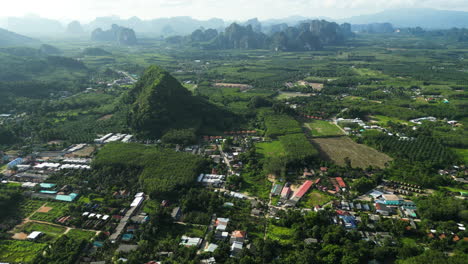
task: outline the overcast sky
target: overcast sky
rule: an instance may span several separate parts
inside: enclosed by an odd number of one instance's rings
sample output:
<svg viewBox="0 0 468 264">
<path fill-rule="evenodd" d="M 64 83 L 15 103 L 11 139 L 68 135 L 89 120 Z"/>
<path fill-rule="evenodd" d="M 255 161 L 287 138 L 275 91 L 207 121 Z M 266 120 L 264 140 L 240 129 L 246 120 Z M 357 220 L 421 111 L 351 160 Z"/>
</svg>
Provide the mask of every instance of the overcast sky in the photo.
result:
<svg viewBox="0 0 468 264">
<path fill-rule="evenodd" d="M 200 19 L 206 19 L 215 17 L 230 20 L 243 20 L 255 17 L 260 19 L 277 18 L 282 18 L 295 15 L 310 17 L 320 17 L 343 18 L 361 14 L 371 13 L 387 9 L 405 7 L 432 8 L 450 10 L 468 11 L 468 0 L 0 0 L 0 17 L 19 16 L 34 14 L 44 17 L 61 20 L 65 22 L 77 19 L 83 22 L 88 22 L 96 17 L 114 15 L 126 18 L 137 16 L 143 19 L 148 19 L 161 17 L 188 16 Z"/>
</svg>

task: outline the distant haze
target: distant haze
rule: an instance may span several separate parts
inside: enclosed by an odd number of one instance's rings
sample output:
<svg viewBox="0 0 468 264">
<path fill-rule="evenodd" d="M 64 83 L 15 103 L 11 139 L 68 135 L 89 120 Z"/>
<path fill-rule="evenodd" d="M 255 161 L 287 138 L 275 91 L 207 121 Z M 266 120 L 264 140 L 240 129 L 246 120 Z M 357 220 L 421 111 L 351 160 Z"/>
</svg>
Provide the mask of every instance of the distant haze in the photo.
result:
<svg viewBox="0 0 468 264">
<path fill-rule="evenodd" d="M 135 16 L 144 19 L 150 19 L 164 17 L 189 16 L 200 19 L 207 19 L 216 17 L 228 20 L 245 20 L 253 17 L 257 17 L 262 20 L 276 18 L 282 18 L 292 16 L 317 17 L 328 17 L 336 19 L 373 13 L 388 9 L 401 8 L 430 8 L 461 11 L 468 11 L 468 1 L 464 0 L 238 0 L 234 1 L 230 0 L 40 0 L 16 0 L 12 1 L 2 1 L 0 12 L 0 17 L 24 16 L 30 14 L 35 14 L 42 17 L 59 20 L 63 22 L 69 22 L 73 20 L 78 20 L 82 22 L 89 22 L 97 17 L 116 15 L 122 18 L 129 18 Z M 0 27 L 3 22 L 0 18 Z"/>
</svg>

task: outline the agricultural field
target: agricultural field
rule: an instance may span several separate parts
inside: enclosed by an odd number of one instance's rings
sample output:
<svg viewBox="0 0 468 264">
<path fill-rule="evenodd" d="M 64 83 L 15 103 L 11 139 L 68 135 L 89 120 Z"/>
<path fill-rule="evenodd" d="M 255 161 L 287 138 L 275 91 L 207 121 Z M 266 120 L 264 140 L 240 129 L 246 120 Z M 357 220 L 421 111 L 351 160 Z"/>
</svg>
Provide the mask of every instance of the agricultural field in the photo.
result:
<svg viewBox="0 0 468 264">
<path fill-rule="evenodd" d="M 68 210 L 70 204 L 66 203 L 59 202 L 53 201 L 49 201 L 45 207 L 43 207 L 31 216 L 30 219 L 33 220 L 52 222 L 58 218 L 61 217 L 65 216 Z"/>
<path fill-rule="evenodd" d="M 286 153 L 281 143 L 282 142 L 275 140 L 277 141 L 265 142 L 257 143 L 256 145 L 256 149 L 259 154 L 260 154 L 265 158 L 269 158 L 273 157 L 284 156 Z"/>
<path fill-rule="evenodd" d="M 301 133 L 302 131 L 299 122 L 287 115 L 279 115 L 269 114 L 264 117 L 266 129 L 266 136 L 272 138 L 276 138 L 279 136 L 283 135 Z"/>
<path fill-rule="evenodd" d="M 344 135 L 343 131 L 337 126 L 334 124 L 330 122 L 321 120 L 313 120 L 312 122 L 306 123 L 305 124 L 306 128 L 310 129 L 313 137 L 325 137 L 342 136 Z"/>
<path fill-rule="evenodd" d="M 33 200 L 29 199 L 24 201 L 20 204 L 19 210 L 20 208 L 20 213 L 22 217 L 27 217 L 34 213 L 37 210 L 43 205 L 47 202 L 39 200 Z"/>
<path fill-rule="evenodd" d="M 390 162 L 392 158 L 372 148 L 355 142 L 348 137 L 337 137 L 333 138 L 317 138 L 313 139 L 320 149 L 322 158 L 332 161 L 341 166 L 346 166 L 345 159 L 346 157 L 350 158 L 352 167 L 366 168 L 369 166 L 384 168 L 386 163 Z"/>
<path fill-rule="evenodd" d="M 11 263 L 26 263 L 31 262 L 34 258 L 46 245 L 46 244 L 27 241 L 9 240 L 0 240 L 0 262 Z"/>
<path fill-rule="evenodd" d="M 317 190 L 312 190 L 307 193 L 302 199 L 299 203 L 298 207 L 308 208 L 312 208 L 318 205 L 322 206 L 323 205 L 333 200 L 333 196 Z"/>
</svg>

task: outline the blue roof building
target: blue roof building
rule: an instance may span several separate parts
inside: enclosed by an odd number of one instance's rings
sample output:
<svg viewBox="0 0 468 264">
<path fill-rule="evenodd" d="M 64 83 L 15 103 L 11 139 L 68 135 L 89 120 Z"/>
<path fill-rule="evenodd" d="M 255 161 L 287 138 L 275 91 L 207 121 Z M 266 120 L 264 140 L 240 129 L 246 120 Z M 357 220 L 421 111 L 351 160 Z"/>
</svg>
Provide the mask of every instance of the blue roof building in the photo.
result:
<svg viewBox="0 0 468 264">
<path fill-rule="evenodd" d="M 56 184 L 48 183 L 40 183 L 40 187 L 44 189 L 48 189 L 53 188 L 57 185 Z"/>
<path fill-rule="evenodd" d="M 72 193 L 68 195 L 57 195 L 55 199 L 61 201 L 71 202 L 75 200 L 78 195 L 79 194 L 73 193 Z"/>
</svg>

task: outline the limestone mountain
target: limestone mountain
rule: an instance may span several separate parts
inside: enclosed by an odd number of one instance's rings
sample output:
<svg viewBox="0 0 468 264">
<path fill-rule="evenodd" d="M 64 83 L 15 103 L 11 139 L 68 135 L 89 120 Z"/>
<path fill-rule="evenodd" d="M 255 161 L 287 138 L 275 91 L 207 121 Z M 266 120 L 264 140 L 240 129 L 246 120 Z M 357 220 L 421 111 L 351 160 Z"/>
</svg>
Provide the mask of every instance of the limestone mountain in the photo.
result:
<svg viewBox="0 0 468 264">
<path fill-rule="evenodd" d="M 113 24 L 110 29 L 105 31 L 100 28 L 94 30 L 91 35 L 91 39 L 94 41 L 98 41 L 115 42 L 121 45 L 133 45 L 137 44 L 137 39 L 135 33 L 132 29 L 123 27 Z"/>
<path fill-rule="evenodd" d="M 72 21 L 67 25 L 66 32 L 68 35 L 77 36 L 82 36 L 85 32 L 82 26 L 79 21 Z"/>
<path fill-rule="evenodd" d="M 249 20 L 250 24 L 244 26 L 234 23 L 227 27 L 224 32 L 217 34 L 212 29 L 204 31 L 198 30 L 192 33 L 190 40 L 193 46 L 199 45 L 201 48 L 210 49 L 271 49 L 279 51 L 299 51 L 318 50 L 327 45 L 340 45 L 344 44 L 346 40 L 354 35 L 351 31 L 351 25 L 346 23 L 341 25 L 323 20 L 317 20 L 305 21 L 294 27 L 290 27 L 285 24 L 281 24 L 271 27 L 269 36 L 260 32 L 261 26 L 256 19 Z"/>
<path fill-rule="evenodd" d="M 205 99 L 197 96 L 194 96 L 173 77 L 166 71 L 156 66 L 151 66 L 145 72 L 133 88 L 124 99 L 124 104 L 127 108 L 128 114 L 127 122 L 129 126 L 138 136 L 146 138 L 159 138 L 166 132 L 172 129 L 183 129 L 192 128 L 199 132 L 208 130 L 222 130 L 229 126 L 235 116 L 226 110 L 212 104 Z"/>
<path fill-rule="evenodd" d="M 225 29 L 225 32 L 221 33 L 217 38 L 215 42 L 217 48 L 222 49 L 259 49 L 265 47 L 266 43 L 267 36 L 262 33 L 254 31 L 251 25 L 244 26 L 234 23 Z"/>
</svg>

